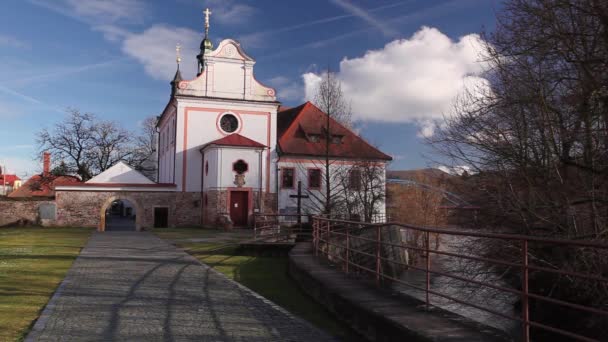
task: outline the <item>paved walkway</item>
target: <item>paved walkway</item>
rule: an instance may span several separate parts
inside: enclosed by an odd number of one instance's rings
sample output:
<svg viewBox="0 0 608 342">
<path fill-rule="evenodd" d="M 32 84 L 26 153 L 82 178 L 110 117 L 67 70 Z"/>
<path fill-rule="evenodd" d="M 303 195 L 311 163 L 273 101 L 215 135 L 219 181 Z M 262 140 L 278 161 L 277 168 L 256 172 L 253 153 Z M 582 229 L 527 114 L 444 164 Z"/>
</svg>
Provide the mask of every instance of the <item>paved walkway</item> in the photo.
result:
<svg viewBox="0 0 608 342">
<path fill-rule="evenodd" d="M 317 341 L 328 341 L 329 337 L 303 320 L 293 316 L 272 303 L 229 279 L 152 234 L 145 232 L 107 232 L 94 233 L 28 336 L 25 341 Z"/>
</svg>

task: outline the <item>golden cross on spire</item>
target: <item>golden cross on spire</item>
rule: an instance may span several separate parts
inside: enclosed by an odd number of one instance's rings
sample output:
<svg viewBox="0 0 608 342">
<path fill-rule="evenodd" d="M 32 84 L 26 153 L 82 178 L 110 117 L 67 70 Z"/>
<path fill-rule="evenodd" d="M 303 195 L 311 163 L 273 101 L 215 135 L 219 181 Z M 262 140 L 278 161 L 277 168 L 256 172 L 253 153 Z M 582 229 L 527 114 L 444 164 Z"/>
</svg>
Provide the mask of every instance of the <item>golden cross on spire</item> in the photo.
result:
<svg viewBox="0 0 608 342">
<path fill-rule="evenodd" d="M 181 61 L 181 55 L 180 53 L 181 49 L 181 45 L 178 43 L 176 46 L 176 61 L 178 65 L 178 67 Z"/>
<path fill-rule="evenodd" d="M 204 12 L 203 12 L 205 15 L 205 33 L 207 37 L 209 29 L 210 23 L 210 16 L 212 13 L 209 8 L 206 8 Z"/>
</svg>

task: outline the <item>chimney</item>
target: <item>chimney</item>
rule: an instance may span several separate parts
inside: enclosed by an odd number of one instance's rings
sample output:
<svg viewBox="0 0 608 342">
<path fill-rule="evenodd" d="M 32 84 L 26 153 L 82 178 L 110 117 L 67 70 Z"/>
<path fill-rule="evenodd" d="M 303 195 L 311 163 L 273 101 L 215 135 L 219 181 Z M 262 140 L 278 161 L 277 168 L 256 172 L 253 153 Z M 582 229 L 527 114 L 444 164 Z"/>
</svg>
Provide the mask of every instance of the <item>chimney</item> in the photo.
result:
<svg viewBox="0 0 608 342">
<path fill-rule="evenodd" d="M 50 173 L 50 164 L 51 166 L 50 153 L 48 152 L 44 152 L 43 157 L 43 174 L 44 176 L 48 176 Z"/>
</svg>

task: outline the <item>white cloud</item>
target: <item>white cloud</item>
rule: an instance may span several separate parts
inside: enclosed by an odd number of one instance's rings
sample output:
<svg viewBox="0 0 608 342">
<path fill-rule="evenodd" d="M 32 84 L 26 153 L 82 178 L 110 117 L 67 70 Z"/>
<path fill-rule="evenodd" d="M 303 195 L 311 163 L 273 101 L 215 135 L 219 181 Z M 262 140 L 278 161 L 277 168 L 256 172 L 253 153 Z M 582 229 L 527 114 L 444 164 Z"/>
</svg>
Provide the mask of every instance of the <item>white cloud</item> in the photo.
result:
<svg viewBox="0 0 608 342">
<path fill-rule="evenodd" d="M 435 129 L 435 122 L 431 120 L 420 122 L 419 123 L 420 129 L 417 135 L 422 138 L 426 138 L 431 137 L 434 135 Z"/>
<path fill-rule="evenodd" d="M 139 34 L 132 34 L 127 37 L 123 43 L 122 49 L 124 53 L 140 62 L 144 67 L 147 74 L 156 79 L 163 80 L 169 80 L 173 78 L 176 70 L 176 59 L 175 46 L 179 43 L 182 47 L 181 53 L 182 61 L 180 68 L 184 79 L 194 78 L 196 74 L 196 59 L 195 57 L 198 53 L 197 49 L 202 38 L 201 34 L 187 28 L 175 27 L 163 25 L 156 25 L 151 27 Z"/>
<path fill-rule="evenodd" d="M 292 81 L 288 78 L 283 76 L 276 76 L 278 77 L 271 78 L 268 82 L 269 85 L 277 89 L 277 96 L 280 101 L 298 101 L 302 100 L 304 94 L 304 90 L 302 84 L 298 82 Z"/>
<path fill-rule="evenodd" d="M 111 42 L 118 42 L 128 38 L 132 33 L 124 29 L 115 25 L 109 24 L 104 25 L 98 25 L 93 27 L 93 30 L 101 32 L 104 36 L 105 39 Z"/>
<path fill-rule="evenodd" d="M 13 36 L 4 34 L 0 34 L 0 46 L 10 47 L 15 48 L 29 48 L 30 46 L 29 44 Z"/>
<path fill-rule="evenodd" d="M 211 17 L 211 26 L 213 26 L 213 22 L 216 21 L 221 24 L 237 25 L 242 24 L 252 18 L 256 11 L 254 7 L 232 0 L 209 0 L 205 2 L 207 8 L 208 6 L 212 12 Z"/>
<path fill-rule="evenodd" d="M 103 22 L 113 22 L 125 19 L 132 21 L 140 19 L 145 11 L 145 6 L 143 1 L 137 0 L 65 0 L 66 4 L 73 10 L 76 15 L 90 18 L 94 18 Z"/>
<path fill-rule="evenodd" d="M 396 40 L 387 44 L 383 49 L 366 52 L 364 56 L 351 59 L 346 58 L 342 60 L 337 74 L 342 83 L 342 88 L 348 99 L 352 101 L 353 115 L 354 120 L 385 122 L 417 123 L 423 127 L 422 136 L 432 134 L 431 123 L 442 119 L 444 115 L 448 115 L 453 101 L 462 91 L 465 86 L 477 86 L 483 89 L 487 88 L 487 80 L 483 79 L 484 65 L 478 61 L 483 48 L 479 35 L 471 34 L 463 37 L 455 42 L 435 28 L 423 27 L 408 39 Z M 303 74 L 306 98 L 312 99 L 319 81 L 319 75 L 312 73 Z"/>
<path fill-rule="evenodd" d="M 380 21 L 370 14 L 370 12 L 363 9 L 353 4 L 346 0 L 332 0 L 330 1 L 348 12 L 352 15 L 360 18 L 371 25 L 379 29 L 384 35 L 389 36 L 393 36 L 397 33 L 385 22 Z"/>
<path fill-rule="evenodd" d="M 120 21 L 132 23 L 135 22 L 140 22 L 147 13 L 144 1 L 140 0 L 58 0 L 54 1 L 40 0 L 26 0 L 31 4 L 42 7 L 46 9 L 71 18 L 75 20 L 93 25 L 95 24 L 114 23 Z"/>
<path fill-rule="evenodd" d="M 322 80 L 321 76 L 314 72 L 309 72 L 302 75 L 302 78 L 304 82 L 304 90 L 305 100 L 314 101 L 315 96 L 317 92 L 318 87 Z"/>
</svg>

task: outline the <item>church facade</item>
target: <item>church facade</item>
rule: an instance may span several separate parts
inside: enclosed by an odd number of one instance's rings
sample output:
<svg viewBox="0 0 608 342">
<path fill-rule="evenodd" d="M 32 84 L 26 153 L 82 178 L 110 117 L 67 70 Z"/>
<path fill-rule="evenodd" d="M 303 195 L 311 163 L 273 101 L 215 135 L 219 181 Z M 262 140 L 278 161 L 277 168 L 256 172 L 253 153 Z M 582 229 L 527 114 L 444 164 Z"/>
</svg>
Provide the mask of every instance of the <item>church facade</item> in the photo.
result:
<svg viewBox="0 0 608 342">
<path fill-rule="evenodd" d="M 385 214 L 385 168 L 391 158 L 338 122 L 330 118 L 311 102 L 290 108 L 283 107 L 277 99 L 275 90 L 258 81 L 254 74 L 255 62 L 234 39 L 225 39 L 214 48 L 208 37 L 208 14 L 207 10 L 206 29 L 198 57 L 198 75 L 192 80 L 183 79 L 178 65 L 171 87 L 170 98 L 157 123 L 158 139 L 158 173 L 156 182 L 147 181 L 128 165 L 120 164 L 85 183 L 55 186 L 56 214 L 51 223 L 62 225 L 95 226 L 105 231 L 107 210 L 120 201 L 130 202 L 136 215 L 135 227 L 138 231 L 149 227 L 176 226 L 222 226 L 251 227 L 255 214 L 297 214 L 319 214 L 331 209 L 332 214 L 349 219 L 373 220 Z"/>
<path fill-rule="evenodd" d="M 221 217 L 229 217 L 236 226 L 250 225 L 254 213 L 294 213 L 294 195 L 299 181 L 309 195 L 305 211 L 312 213 L 320 205 L 312 201 L 323 202 L 325 159 L 327 153 L 323 123 L 327 121 L 324 113 L 310 103 L 284 110 L 276 96 L 276 91 L 258 81 L 254 74 L 255 60 L 246 53 L 238 42 L 226 38 L 214 49 L 207 35 L 201 44 L 201 53 L 197 56 L 199 67 L 198 76 L 192 80 L 183 80 L 179 67 L 172 82 L 171 97 L 159 120 L 158 183 L 176 184 L 176 191 L 201 194 L 202 225 L 216 224 Z M 331 119 L 332 130 L 330 152 L 332 173 L 340 173 L 339 169 L 365 160 L 380 165 L 383 178 L 385 165 L 391 158 L 370 145 L 355 134 Z M 384 201 L 376 209 L 379 215 L 384 213 Z"/>
<path fill-rule="evenodd" d="M 324 191 L 321 185 L 326 153 L 322 123 L 326 121 L 322 112 L 310 103 L 284 110 L 277 98 L 275 90 L 259 82 L 254 75 L 255 62 L 243 49 L 239 43 L 231 39 L 223 40 L 215 49 L 206 37 L 201 44 L 201 52 L 198 57 L 199 74 L 194 80 L 183 80 L 179 67 L 172 83 L 171 98 L 159 119 L 158 182 L 176 184 L 176 191 L 201 194 L 202 225 L 214 225 L 222 217 L 229 217 L 235 226 L 251 225 L 254 213 L 295 213 L 293 196 L 299 180 L 307 193 Z M 340 165 L 352 164 L 363 159 L 384 165 L 391 158 L 372 147 L 349 130 L 332 120 L 334 126 L 331 157 L 332 169 Z M 321 196 L 308 196 L 307 201 L 320 200 Z M 378 205 L 378 213 L 384 213 L 383 203 Z M 306 205 L 306 211 L 311 212 L 314 206 Z"/>
</svg>

